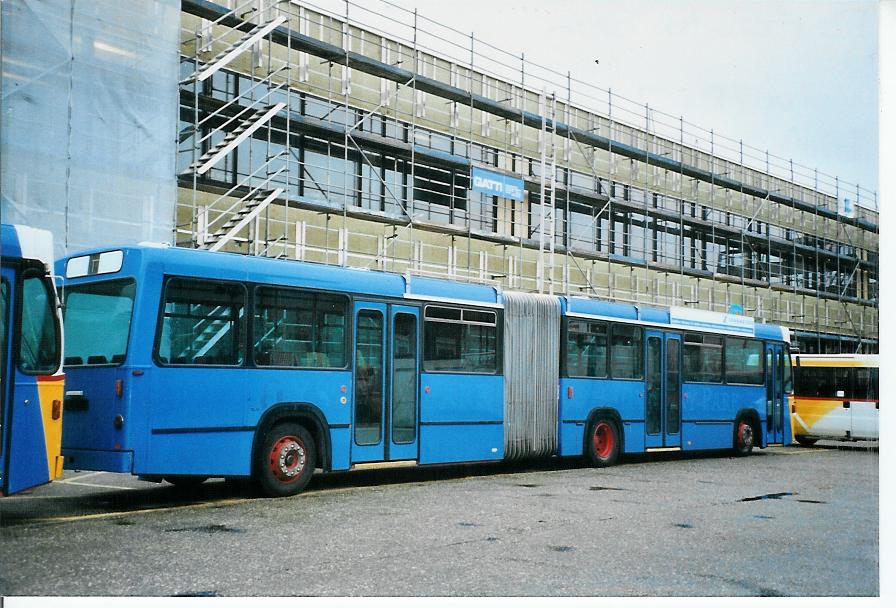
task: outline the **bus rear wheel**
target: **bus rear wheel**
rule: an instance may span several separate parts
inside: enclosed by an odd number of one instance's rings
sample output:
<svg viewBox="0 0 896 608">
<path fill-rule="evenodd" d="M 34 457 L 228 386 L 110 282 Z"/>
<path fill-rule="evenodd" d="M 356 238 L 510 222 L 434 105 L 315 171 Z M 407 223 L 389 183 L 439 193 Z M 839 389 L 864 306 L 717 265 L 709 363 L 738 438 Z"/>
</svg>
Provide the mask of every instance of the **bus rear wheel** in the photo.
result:
<svg viewBox="0 0 896 608">
<path fill-rule="evenodd" d="M 805 437 L 797 436 L 796 435 L 795 439 L 800 445 L 806 447 L 810 447 L 814 445 L 817 441 L 817 439 L 813 439 Z"/>
<path fill-rule="evenodd" d="M 263 442 L 256 456 L 255 469 L 256 482 L 263 494 L 272 497 L 290 496 L 301 492 L 308 484 L 314 471 L 316 460 L 315 444 L 311 435 L 303 426 L 295 423 L 282 423 L 275 426 L 266 434 Z"/>
<path fill-rule="evenodd" d="M 590 463 L 596 467 L 608 467 L 614 465 L 618 458 L 620 446 L 620 438 L 618 428 L 615 422 L 609 418 L 598 418 L 591 425 L 586 445 L 586 450 Z"/>
<path fill-rule="evenodd" d="M 746 456 L 750 454 L 754 446 L 755 436 L 753 427 L 749 420 L 740 417 L 735 427 L 734 446 L 734 452 L 736 456 Z"/>
</svg>

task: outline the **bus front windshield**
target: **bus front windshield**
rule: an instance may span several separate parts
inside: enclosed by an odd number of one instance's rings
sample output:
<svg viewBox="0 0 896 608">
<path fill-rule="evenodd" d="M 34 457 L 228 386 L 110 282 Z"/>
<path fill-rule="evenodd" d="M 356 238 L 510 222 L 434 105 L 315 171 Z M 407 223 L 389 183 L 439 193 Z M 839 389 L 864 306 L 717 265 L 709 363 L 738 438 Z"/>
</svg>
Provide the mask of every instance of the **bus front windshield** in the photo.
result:
<svg viewBox="0 0 896 608">
<path fill-rule="evenodd" d="M 135 282 L 129 279 L 105 281 L 72 286 L 66 289 L 64 317 L 65 331 L 65 365 L 117 365 L 124 362 L 126 353 L 134 302 Z"/>
</svg>

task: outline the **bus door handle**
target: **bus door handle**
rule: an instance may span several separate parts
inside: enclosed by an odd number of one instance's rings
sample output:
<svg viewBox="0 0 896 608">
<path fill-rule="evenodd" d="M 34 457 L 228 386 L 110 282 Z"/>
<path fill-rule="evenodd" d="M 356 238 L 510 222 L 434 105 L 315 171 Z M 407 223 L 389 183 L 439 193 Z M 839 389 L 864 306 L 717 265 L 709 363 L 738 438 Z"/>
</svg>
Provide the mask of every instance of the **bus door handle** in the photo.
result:
<svg viewBox="0 0 896 608">
<path fill-rule="evenodd" d="M 88 399 L 79 391 L 73 391 L 66 394 L 63 405 L 64 411 L 88 411 Z"/>
</svg>

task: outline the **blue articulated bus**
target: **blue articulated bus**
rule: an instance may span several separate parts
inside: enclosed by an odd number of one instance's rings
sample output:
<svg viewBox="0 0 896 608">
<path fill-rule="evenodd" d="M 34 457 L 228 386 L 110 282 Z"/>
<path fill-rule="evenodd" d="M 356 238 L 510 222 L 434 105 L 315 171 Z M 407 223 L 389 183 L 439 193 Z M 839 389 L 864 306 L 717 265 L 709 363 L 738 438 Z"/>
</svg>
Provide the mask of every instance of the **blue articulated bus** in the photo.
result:
<svg viewBox="0 0 896 608">
<path fill-rule="evenodd" d="M 0 228 L 0 371 L 0 495 L 7 496 L 51 481 L 62 474 L 63 464 L 60 450 L 64 377 L 62 373 L 62 336 L 61 317 L 54 283 L 51 274 L 53 259 L 52 236 L 50 232 L 26 226 L 3 224 Z"/>
<path fill-rule="evenodd" d="M 66 276 L 65 312 L 67 389 L 63 450 L 68 468 L 125 472 L 189 485 L 210 477 L 252 477 L 267 495 L 290 495 L 304 488 L 314 470 L 332 471 L 400 463 L 418 465 L 559 456 L 585 456 L 598 466 L 612 465 L 621 454 L 660 450 L 734 449 L 738 454 L 789 440 L 789 331 L 744 317 L 682 309 L 657 309 L 594 300 L 502 291 L 495 287 L 383 272 L 159 246 L 136 246 L 81 253 L 58 262 L 58 272 Z"/>
</svg>

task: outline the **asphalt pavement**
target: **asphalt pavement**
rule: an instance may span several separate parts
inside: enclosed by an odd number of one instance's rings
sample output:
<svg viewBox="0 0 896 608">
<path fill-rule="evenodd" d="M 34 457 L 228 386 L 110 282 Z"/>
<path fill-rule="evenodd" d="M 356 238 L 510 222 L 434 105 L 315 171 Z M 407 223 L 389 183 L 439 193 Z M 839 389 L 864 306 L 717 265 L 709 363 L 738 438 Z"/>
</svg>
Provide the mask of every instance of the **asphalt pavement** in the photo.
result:
<svg viewBox="0 0 896 608">
<path fill-rule="evenodd" d="M 665 454 L 630 458 L 610 469 L 592 469 L 573 459 L 529 463 L 426 467 L 316 475 L 305 494 L 281 499 L 258 498 L 246 485 L 213 479 L 190 492 L 117 474 L 67 471 L 62 480 L 23 495 L 0 499 L 0 595 L 281 596 L 873 596 L 879 594 L 879 477 L 876 444 L 820 444 L 814 448 L 774 447 L 747 456 Z"/>
</svg>

